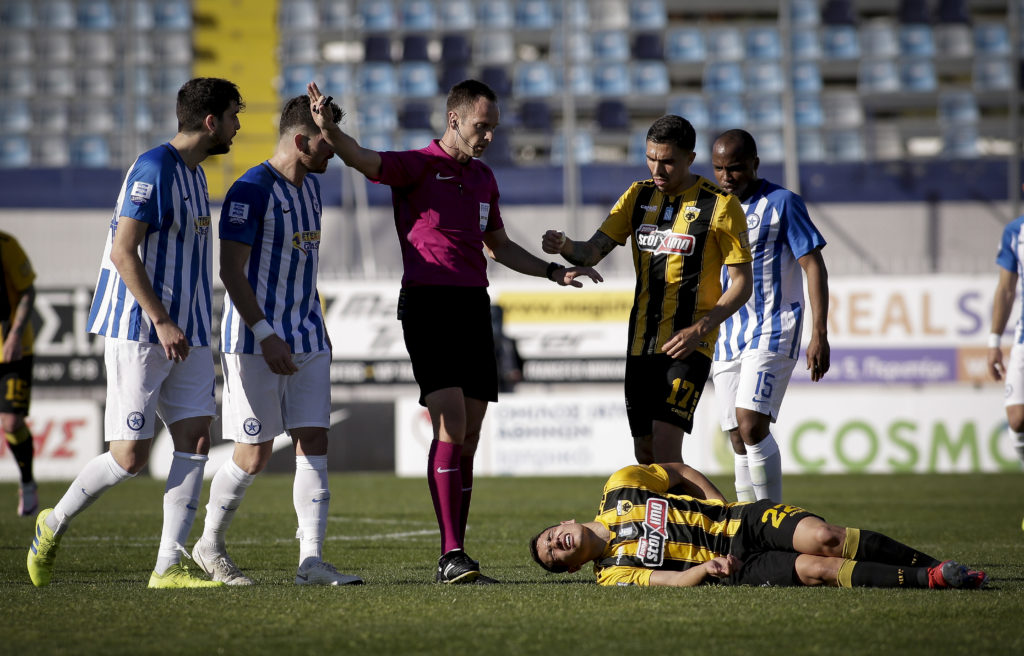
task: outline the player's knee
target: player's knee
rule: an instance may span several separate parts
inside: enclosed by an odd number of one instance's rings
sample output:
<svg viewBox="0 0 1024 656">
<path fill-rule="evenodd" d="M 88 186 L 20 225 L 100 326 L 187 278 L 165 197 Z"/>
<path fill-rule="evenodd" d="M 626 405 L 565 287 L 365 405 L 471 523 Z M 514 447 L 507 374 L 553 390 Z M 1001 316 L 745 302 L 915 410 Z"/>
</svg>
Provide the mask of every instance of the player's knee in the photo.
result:
<svg viewBox="0 0 1024 656">
<path fill-rule="evenodd" d="M 823 522 L 815 530 L 815 539 L 822 548 L 822 553 L 826 555 L 838 555 L 842 550 L 846 537 L 846 528 Z"/>
<path fill-rule="evenodd" d="M 19 428 L 25 425 L 23 417 L 21 415 L 13 413 L 0 413 L 0 426 L 5 434 L 13 434 L 17 432 Z"/>
</svg>

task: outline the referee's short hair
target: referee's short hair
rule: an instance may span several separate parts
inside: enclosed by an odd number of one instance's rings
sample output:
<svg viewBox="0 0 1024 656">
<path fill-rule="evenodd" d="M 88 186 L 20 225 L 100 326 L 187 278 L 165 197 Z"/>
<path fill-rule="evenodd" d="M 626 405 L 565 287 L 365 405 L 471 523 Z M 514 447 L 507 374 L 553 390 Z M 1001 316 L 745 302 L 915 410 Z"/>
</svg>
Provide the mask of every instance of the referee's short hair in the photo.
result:
<svg viewBox="0 0 1024 656">
<path fill-rule="evenodd" d="M 665 115 L 654 121 L 648 131 L 646 139 L 651 142 L 661 144 L 674 144 L 683 151 L 688 153 L 694 151 L 696 140 L 696 133 L 691 123 L 683 117 L 676 115 Z"/>
<path fill-rule="evenodd" d="M 497 102 L 497 97 L 494 91 L 486 84 L 477 80 L 472 79 L 468 79 L 459 83 L 452 87 L 447 96 L 446 105 L 446 112 L 452 112 L 450 111 L 460 112 L 474 103 L 479 97 L 483 97 L 492 102 Z"/>
</svg>

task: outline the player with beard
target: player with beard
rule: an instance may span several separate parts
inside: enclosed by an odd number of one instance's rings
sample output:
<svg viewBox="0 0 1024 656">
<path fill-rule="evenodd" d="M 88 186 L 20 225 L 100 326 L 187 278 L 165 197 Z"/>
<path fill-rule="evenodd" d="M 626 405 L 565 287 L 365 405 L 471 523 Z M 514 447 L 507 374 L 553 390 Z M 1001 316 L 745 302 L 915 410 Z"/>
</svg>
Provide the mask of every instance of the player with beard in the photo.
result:
<svg viewBox="0 0 1024 656">
<path fill-rule="evenodd" d="M 215 411 L 213 359 L 210 351 L 212 268 L 211 220 L 206 178 L 200 163 L 212 155 L 227 153 L 240 126 L 237 114 L 245 108 L 236 85 L 220 78 L 197 78 L 185 83 L 177 93 L 178 133 L 169 141 L 140 155 L 125 178 L 110 226 L 87 326 L 90 333 L 103 335 L 107 385 L 105 435 L 110 450 L 88 462 L 54 508 L 41 511 L 36 520 L 34 540 L 28 552 L 27 567 L 34 586 L 48 586 L 60 541 L 72 520 L 112 486 L 135 476 L 146 465 L 152 446 L 157 414 L 169 429 L 175 448 L 163 499 L 163 527 L 156 564 L 149 580 L 150 588 L 197 588 L 223 585 L 194 575 L 179 562 L 195 516 L 210 442 L 210 423 Z"/>
<path fill-rule="evenodd" d="M 309 97 L 300 95 L 287 102 L 280 117 L 278 146 L 271 158 L 248 170 L 232 185 L 225 198 L 220 221 L 220 273 L 226 292 L 222 322 L 223 436 L 235 442 L 233 458 L 220 467 L 212 481 L 204 531 L 192 552 L 195 562 L 215 580 L 231 585 L 251 585 L 253 581 L 241 572 L 226 552 L 225 533 L 254 477 L 268 465 L 276 436 L 286 431 L 294 443 L 296 468 L 293 487 L 293 501 L 298 519 L 300 547 L 296 584 L 342 585 L 363 583 L 359 577 L 342 574 L 322 558 L 330 497 L 327 473 L 331 349 L 316 288 L 322 212 L 318 174 L 325 172 L 334 153 L 311 114 Z M 321 108 L 333 126 L 341 119 L 342 111 L 334 104 Z"/>
</svg>

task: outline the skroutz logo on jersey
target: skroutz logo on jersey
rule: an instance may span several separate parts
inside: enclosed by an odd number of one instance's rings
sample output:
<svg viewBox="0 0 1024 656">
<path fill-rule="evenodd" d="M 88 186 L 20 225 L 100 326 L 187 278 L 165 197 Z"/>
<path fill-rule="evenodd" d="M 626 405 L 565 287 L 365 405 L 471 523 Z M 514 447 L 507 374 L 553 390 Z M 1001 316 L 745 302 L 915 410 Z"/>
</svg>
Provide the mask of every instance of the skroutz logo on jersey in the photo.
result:
<svg viewBox="0 0 1024 656">
<path fill-rule="evenodd" d="M 321 230 L 313 230 L 311 231 L 301 231 L 293 233 L 293 247 L 307 254 L 312 250 L 318 250 L 320 244 Z"/>
<path fill-rule="evenodd" d="M 675 233 L 668 231 L 659 231 L 655 224 L 643 224 L 636 230 L 635 240 L 639 250 L 657 254 L 661 253 L 685 255 L 691 255 L 694 251 L 696 240 L 692 235 Z"/>
<path fill-rule="evenodd" d="M 668 537 L 667 532 L 667 516 L 669 508 L 667 500 L 658 498 L 651 498 L 646 502 L 645 518 L 643 524 L 643 535 L 638 542 L 637 555 L 645 566 L 658 567 L 663 564 L 664 553 Z"/>
</svg>

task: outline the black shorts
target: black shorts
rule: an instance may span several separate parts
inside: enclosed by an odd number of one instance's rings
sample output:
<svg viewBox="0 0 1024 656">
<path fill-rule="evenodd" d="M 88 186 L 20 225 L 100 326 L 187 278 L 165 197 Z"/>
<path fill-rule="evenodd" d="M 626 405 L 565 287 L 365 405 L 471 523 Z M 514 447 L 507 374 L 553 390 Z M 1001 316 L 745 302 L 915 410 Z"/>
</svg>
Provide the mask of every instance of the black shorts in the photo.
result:
<svg viewBox="0 0 1024 656">
<path fill-rule="evenodd" d="M 0 362 L 0 412 L 13 414 L 28 415 L 30 406 L 33 363 L 33 355 L 28 355 L 12 363 Z"/>
<path fill-rule="evenodd" d="M 777 586 L 796 586 L 801 585 L 795 571 L 795 561 L 800 554 L 794 551 L 793 538 L 797 524 L 807 517 L 818 517 L 802 508 L 776 503 L 770 500 L 761 500 L 749 504 L 742 515 L 740 531 L 733 540 L 731 553 L 744 562 L 743 567 L 724 582 L 733 585 Z"/>
<path fill-rule="evenodd" d="M 631 433 L 635 438 L 652 435 L 652 421 L 659 420 L 677 426 L 688 433 L 692 430 L 694 414 L 711 369 L 711 359 L 696 351 L 683 360 L 676 360 L 665 354 L 634 356 L 627 356 L 625 379 L 625 394 L 627 414 Z"/>
<path fill-rule="evenodd" d="M 490 300 L 485 287 L 426 286 L 402 288 L 398 306 L 398 317 L 402 323 L 404 339 L 410 358 L 415 379 L 420 387 L 420 404 L 425 406 L 425 397 L 434 391 L 454 387 L 461 388 L 466 397 L 490 402 L 497 401 L 498 377 L 490 310 Z"/>
</svg>

